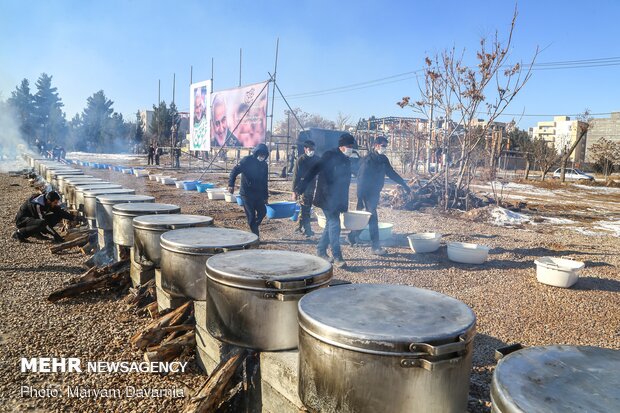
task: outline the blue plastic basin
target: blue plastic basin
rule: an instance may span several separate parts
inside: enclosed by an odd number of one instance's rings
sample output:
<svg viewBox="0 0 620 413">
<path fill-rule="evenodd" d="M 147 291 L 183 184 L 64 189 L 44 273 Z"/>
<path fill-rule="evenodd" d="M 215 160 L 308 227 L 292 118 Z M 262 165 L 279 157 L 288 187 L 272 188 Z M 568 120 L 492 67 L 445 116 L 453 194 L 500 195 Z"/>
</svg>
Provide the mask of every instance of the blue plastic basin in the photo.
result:
<svg viewBox="0 0 620 413">
<path fill-rule="evenodd" d="M 282 201 L 265 205 L 267 211 L 266 216 L 270 219 L 276 219 L 289 218 L 294 215 L 297 204 L 296 202 L 288 201 Z"/>
</svg>

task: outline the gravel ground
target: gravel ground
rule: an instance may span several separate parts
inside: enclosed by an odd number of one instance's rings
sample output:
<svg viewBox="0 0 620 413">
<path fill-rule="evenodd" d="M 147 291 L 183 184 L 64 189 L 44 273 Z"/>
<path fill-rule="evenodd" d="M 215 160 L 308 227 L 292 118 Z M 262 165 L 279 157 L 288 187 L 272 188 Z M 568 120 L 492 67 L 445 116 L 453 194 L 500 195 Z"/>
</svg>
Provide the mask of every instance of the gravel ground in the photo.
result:
<svg viewBox="0 0 620 413">
<path fill-rule="evenodd" d="M 348 269 L 335 269 L 335 277 L 355 282 L 402 284 L 431 289 L 454 297 L 468 304 L 476 312 L 477 324 L 468 412 L 490 412 L 489 386 L 495 364 L 493 353 L 496 348 L 517 342 L 527 346 L 555 344 L 589 345 L 620 349 L 620 250 L 618 238 L 608 236 L 590 237 L 553 225 L 527 225 L 520 229 L 497 227 L 485 223 L 466 220 L 458 213 L 446 215 L 436 211 L 412 212 L 380 208 L 380 221 L 396 223 L 393 238 L 386 244 L 389 254 L 383 257 L 370 256 L 368 246 L 357 247 L 343 246 L 343 254 L 349 265 Z M 80 273 L 82 257 L 77 254 L 51 255 L 40 241 L 29 244 L 19 244 L 10 240 L 15 210 L 31 191 L 24 180 L 1 174 L 0 179 L 1 197 L 5 212 L 2 216 L 0 284 L 1 346 L 0 391 L 10 399 L 0 407 L 9 411 L 31 407 L 47 411 L 96 410 L 149 411 L 179 408 L 184 400 L 160 399 L 102 399 L 96 402 L 86 399 L 21 399 L 18 386 L 68 382 L 72 385 L 79 383 L 111 387 L 122 384 L 167 388 L 188 386 L 194 388 L 200 380 L 195 365 L 190 359 L 191 373 L 166 377 L 156 375 L 56 374 L 42 375 L 19 373 L 19 357 L 50 355 L 80 357 L 91 360 L 141 360 L 141 354 L 132 350 L 128 344 L 129 335 L 148 321 L 129 313 L 113 295 L 94 294 L 55 305 L 45 302 L 46 295 L 71 275 Z M 185 191 L 128 175 L 87 168 L 88 172 L 156 197 L 157 201 L 181 205 L 183 213 L 212 215 L 219 226 L 247 229 L 241 207 L 221 201 L 208 201 L 206 194 Z M 444 234 L 444 241 L 464 241 L 484 244 L 491 248 L 489 260 L 480 266 L 458 264 L 448 261 L 445 246 L 433 254 L 414 254 L 408 247 L 406 234 L 432 231 Z M 547 255 L 573 258 L 587 263 L 578 282 L 572 289 L 560 289 L 536 283 L 534 259 Z M 315 253 L 315 242 L 293 232 L 296 225 L 289 220 L 266 220 L 261 228 L 261 248 L 278 249 Z M 289 195 L 276 190 L 288 190 L 289 182 L 273 182 L 271 200 L 285 200 Z M 202 179 L 225 184 L 225 175 L 210 175 Z M 185 174 L 183 178 L 190 179 L 198 176 Z M 314 221 L 315 232 L 321 231 Z"/>
</svg>

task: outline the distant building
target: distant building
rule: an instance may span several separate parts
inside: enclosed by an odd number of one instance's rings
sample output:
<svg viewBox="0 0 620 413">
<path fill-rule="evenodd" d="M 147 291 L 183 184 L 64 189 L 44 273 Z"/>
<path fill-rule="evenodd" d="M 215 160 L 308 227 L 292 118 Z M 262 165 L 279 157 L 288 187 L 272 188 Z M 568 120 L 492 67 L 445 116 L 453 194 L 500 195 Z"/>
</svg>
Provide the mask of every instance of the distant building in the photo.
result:
<svg viewBox="0 0 620 413">
<path fill-rule="evenodd" d="M 532 138 L 541 138 L 549 144 L 554 146 L 558 154 L 570 148 L 579 136 L 580 125 L 585 125 L 582 121 L 572 120 L 567 116 L 556 116 L 550 121 L 538 122 L 536 127 L 533 129 Z M 585 136 L 570 157 L 570 161 L 580 163 L 585 161 L 586 144 L 590 137 Z"/>
<path fill-rule="evenodd" d="M 588 136 L 586 150 L 586 160 L 589 162 L 593 162 L 589 155 L 590 147 L 602 138 L 613 142 L 620 143 L 620 112 L 612 112 L 610 118 L 598 118 L 592 120 L 592 124 L 588 132 Z"/>
</svg>

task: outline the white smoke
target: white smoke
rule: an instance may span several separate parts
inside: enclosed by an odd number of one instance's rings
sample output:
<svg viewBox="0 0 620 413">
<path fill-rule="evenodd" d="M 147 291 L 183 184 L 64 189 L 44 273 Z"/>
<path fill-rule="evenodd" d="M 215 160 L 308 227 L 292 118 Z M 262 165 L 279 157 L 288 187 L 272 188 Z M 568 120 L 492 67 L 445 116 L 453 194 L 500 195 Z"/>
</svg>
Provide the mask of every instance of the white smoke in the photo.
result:
<svg viewBox="0 0 620 413">
<path fill-rule="evenodd" d="M 18 170 L 28 166 L 21 155 L 28 151 L 28 145 L 21 135 L 19 121 L 17 115 L 8 103 L 0 101 L 0 173 L 6 173 L 11 170 Z"/>
</svg>

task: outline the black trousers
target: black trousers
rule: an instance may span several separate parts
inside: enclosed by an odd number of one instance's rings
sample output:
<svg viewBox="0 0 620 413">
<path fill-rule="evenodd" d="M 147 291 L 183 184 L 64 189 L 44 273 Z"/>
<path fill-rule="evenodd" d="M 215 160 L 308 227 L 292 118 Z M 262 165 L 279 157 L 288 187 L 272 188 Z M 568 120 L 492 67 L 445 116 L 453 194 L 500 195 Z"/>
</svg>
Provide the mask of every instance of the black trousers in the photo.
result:
<svg viewBox="0 0 620 413">
<path fill-rule="evenodd" d="M 364 210 L 371 213 L 371 216 L 369 222 L 369 233 L 373 250 L 380 248 L 377 210 L 380 194 L 366 194 L 358 197 L 357 210 Z M 361 231 L 352 231 L 350 236 L 357 237 Z"/>
<path fill-rule="evenodd" d="M 310 214 L 314 195 L 314 191 L 307 194 L 305 193 L 301 195 L 303 205 L 302 203 L 300 210 L 299 227 L 302 228 L 306 231 L 310 229 L 311 231 L 311 226 L 310 222 L 311 218 Z"/>
<path fill-rule="evenodd" d="M 244 210 L 245 212 L 248 225 L 252 233 L 259 235 L 259 227 L 263 220 L 266 214 L 266 208 L 264 200 L 258 199 L 252 197 L 242 196 Z"/>
<path fill-rule="evenodd" d="M 16 223 L 17 227 L 22 235 L 26 238 L 36 234 L 46 234 L 55 235 L 53 231 L 49 230 L 51 229 L 60 222 L 61 219 L 53 216 L 46 219 L 38 219 L 30 217 L 23 218 Z"/>
<path fill-rule="evenodd" d="M 153 163 L 153 155 L 150 155 L 149 153 L 147 160 L 147 165 L 152 165 Z"/>
</svg>

